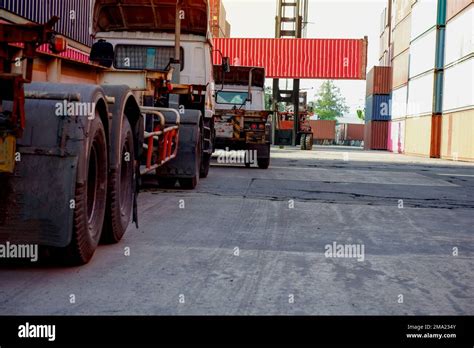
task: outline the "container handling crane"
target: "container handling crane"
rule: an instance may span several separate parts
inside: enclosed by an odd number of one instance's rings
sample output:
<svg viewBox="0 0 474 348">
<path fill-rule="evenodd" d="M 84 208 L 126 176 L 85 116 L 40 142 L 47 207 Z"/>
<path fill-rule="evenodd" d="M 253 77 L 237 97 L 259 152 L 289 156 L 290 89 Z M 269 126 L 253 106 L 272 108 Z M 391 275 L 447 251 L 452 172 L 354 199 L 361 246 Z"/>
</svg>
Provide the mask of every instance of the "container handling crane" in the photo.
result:
<svg viewBox="0 0 474 348">
<path fill-rule="evenodd" d="M 122 238 L 131 220 L 138 222 L 137 199 L 141 176 L 153 173 L 162 186 L 173 186 L 178 182 L 183 189 L 191 189 L 208 173 L 214 140 L 212 95 L 211 46 L 208 40 L 208 1 L 177 0 L 155 0 L 148 3 L 138 0 L 96 0 L 93 10 L 92 29 L 97 42 L 92 46 L 90 70 L 96 72 L 98 84 L 68 84 L 31 81 L 36 48 L 49 42 L 51 52 L 58 54 L 67 48 L 66 39 L 55 34 L 53 28 L 59 18 L 53 18 L 46 24 L 0 24 L 0 240 L 18 244 L 38 244 L 50 255 L 70 264 L 85 264 L 92 258 L 99 242 L 116 243 Z M 197 46 L 204 52 L 198 63 L 193 64 L 191 54 Z M 12 73 L 12 66 L 20 60 L 23 71 Z M 65 105 L 68 111 L 58 114 L 58 105 Z M 191 70 L 201 79 L 186 74 Z M 187 60 L 188 70 L 182 63 Z"/>
</svg>

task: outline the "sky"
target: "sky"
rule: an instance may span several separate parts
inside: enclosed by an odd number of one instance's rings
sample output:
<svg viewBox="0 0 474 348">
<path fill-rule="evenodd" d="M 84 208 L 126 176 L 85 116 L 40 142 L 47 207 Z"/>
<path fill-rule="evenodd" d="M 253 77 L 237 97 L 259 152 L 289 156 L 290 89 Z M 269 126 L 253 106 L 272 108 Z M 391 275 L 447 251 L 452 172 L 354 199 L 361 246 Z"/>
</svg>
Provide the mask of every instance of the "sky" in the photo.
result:
<svg viewBox="0 0 474 348">
<path fill-rule="evenodd" d="M 336 38 L 359 39 L 367 35 L 369 40 L 368 55 L 368 70 L 373 66 L 378 64 L 380 27 L 380 16 L 387 3 L 387 0 L 310 0 L 309 5 L 307 38 Z M 231 25 L 231 37 L 272 38 L 275 34 L 275 20 L 277 0 L 223 0 L 227 15 L 227 19 Z M 365 107 L 365 81 L 342 81 L 334 81 L 340 89 L 350 109 L 344 121 L 355 120 L 356 109 Z M 313 100 L 323 80 L 301 80 L 301 88 L 307 91 L 309 100 Z M 271 86 L 270 78 L 266 85 Z"/>
</svg>

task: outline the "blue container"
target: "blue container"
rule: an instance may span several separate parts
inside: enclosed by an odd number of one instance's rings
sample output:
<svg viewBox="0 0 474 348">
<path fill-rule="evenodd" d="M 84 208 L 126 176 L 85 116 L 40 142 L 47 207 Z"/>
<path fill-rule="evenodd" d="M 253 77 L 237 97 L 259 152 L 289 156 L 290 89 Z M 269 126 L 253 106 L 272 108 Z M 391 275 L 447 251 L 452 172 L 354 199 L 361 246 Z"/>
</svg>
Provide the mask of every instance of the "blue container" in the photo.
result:
<svg viewBox="0 0 474 348">
<path fill-rule="evenodd" d="M 373 95 L 366 98 L 366 108 L 365 121 L 387 121 L 391 120 L 391 95 Z"/>
<path fill-rule="evenodd" d="M 0 0 L 0 8 L 37 23 L 45 23 L 53 16 L 57 16 L 61 19 L 54 28 L 57 32 L 73 40 L 88 46 L 91 46 L 93 42 L 89 32 L 91 6 L 91 2 L 87 0 Z"/>
<path fill-rule="evenodd" d="M 443 101 L 444 79 L 444 71 L 440 70 L 442 71 L 436 71 L 435 74 L 435 85 L 433 103 L 433 112 L 436 114 L 442 114 L 443 105 Z"/>
<path fill-rule="evenodd" d="M 445 28 L 441 27 L 437 29 L 436 38 L 436 48 L 435 67 L 438 71 L 439 70 L 444 68 L 445 48 L 445 41 L 446 43 L 445 35 L 446 37 Z"/>
</svg>

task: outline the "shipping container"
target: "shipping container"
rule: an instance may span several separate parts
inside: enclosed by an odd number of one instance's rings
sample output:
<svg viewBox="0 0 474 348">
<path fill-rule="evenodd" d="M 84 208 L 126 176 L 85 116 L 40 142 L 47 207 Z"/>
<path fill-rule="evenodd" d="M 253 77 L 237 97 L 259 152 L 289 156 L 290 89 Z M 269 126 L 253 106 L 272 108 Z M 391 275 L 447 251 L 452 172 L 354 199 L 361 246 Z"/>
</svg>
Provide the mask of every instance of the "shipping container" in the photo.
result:
<svg viewBox="0 0 474 348">
<path fill-rule="evenodd" d="M 366 96 L 377 94 L 390 94 L 391 88 L 391 67 L 375 66 L 367 73 L 366 92 Z"/>
<path fill-rule="evenodd" d="M 393 58 L 392 63 L 392 90 L 408 83 L 409 76 L 410 56 L 410 51 L 406 50 L 401 54 Z"/>
<path fill-rule="evenodd" d="M 407 116 L 414 116 L 431 115 L 433 112 L 434 103 L 435 81 L 435 74 L 433 70 L 422 75 L 416 77 L 410 80 L 408 86 L 408 95 Z"/>
<path fill-rule="evenodd" d="M 373 95 L 366 98 L 366 102 L 365 117 L 366 121 L 387 121 L 391 119 L 391 95 Z"/>
<path fill-rule="evenodd" d="M 446 23 L 446 0 L 418 0 L 413 6 L 411 16 L 412 16 L 411 37 L 411 42 L 417 38 L 433 28 L 439 26 L 444 26 Z"/>
<path fill-rule="evenodd" d="M 421 117 L 407 118 L 405 126 L 405 154 L 412 155 L 437 158 L 440 157 L 441 127 L 442 116 L 427 115 Z"/>
<path fill-rule="evenodd" d="M 391 66 L 391 56 L 390 58 L 391 52 L 389 47 L 389 51 L 385 51 L 383 56 L 379 59 L 379 66 Z"/>
<path fill-rule="evenodd" d="M 451 20 L 454 17 L 469 5 L 474 3 L 474 0 L 448 0 L 447 3 L 447 21 Z"/>
<path fill-rule="evenodd" d="M 388 51 L 389 45 L 390 45 L 389 40 L 389 32 L 390 32 L 389 28 L 387 28 L 380 37 L 379 42 L 379 59 L 382 58 L 385 52 Z"/>
<path fill-rule="evenodd" d="M 437 43 L 437 30 L 435 26 L 432 29 L 420 36 L 411 43 L 410 50 L 409 79 L 419 75 L 427 72 L 435 68 L 435 63 Z"/>
<path fill-rule="evenodd" d="M 217 50 L 221 51 L 223 56 L 230 57 L 232 65 L 265 67 L 267 78 L 286 78 L 341 79 L 365 79 L 367 63 L 367 38 L 363 39 L 265 39 L 231 38 L 229 39 L 214 39 L 214 64 L 221 64 L 221 57 Z M 322 55 L 326 59 L 319 59 Z"/>
<path fill-rule="evenodd" d="M 442 118 L 441 143 L 441 158 L 462 161 L 474 161 L 474 109 L 467 110 L 451 113 L 444 114 Z"/>
<path fill-rule="evenodd" d="M 330 120 L 312 120 L 311 119 L 310 124 L 312 128 L 313 134 L 315 140 L 324 140 L 335 141 L 336 135 L 336 121 Z"/>
<path fill-rule="evenodd" d="M 402 154 L 405 150 L 405 120 L 398 120 L 394 121 L 390 121 L 388 127 L 388 138 L 387 149 L 394 153 L 398 153 Z"/>
<path fill-rule="evenodd" d="M 388 134 L 388 128 L 389 122 L 385 121 L 370 121 L 366 123 L 364 130 L 364 150 L 387 150 Z"/>
<path fill-rule="evenodd" d="M 392 34 L 393 50 L 393 54 L 395 58 L 397 56 L 406 50 L 410 47 L 410 37 L 412 22 L 412 18 L 410 14 L 394 28 Z"/>
<path fill-rule="evenodd" d="M 474 55 L 474 4 L 473 4 L 466 8 L 455 17 L 447 23 L 446 28 L 445 64 L 447 66 L 470 55 Z"/>
<path fill-rule="evenodd" d="M 407 112 L 408 91 L 408 87 L 409 86 L 405 85 L 392 90 L 391 111 L 392 120 L 406 118 Z"/>
<path fill-rule="evenodd" d="M 473 56 L 445 69 L 444 74 L 443 112 L 465 109 L 474 107 L 474 56 Z"/>
<path fill-rule="evenodd" d="M 411 10 L 412 3 L 410 2 L 413 0 L 393 0 L 392 11 L 392 22 L 393 26 L 395 26 L 399 24 L 402 20 L 406 18 L 406 16 L 410 14 Z"/>
<path fill-rule="evenodd" d="M 347 144 L 351 142 L 358 141 L 364 141 L 364 130 L 365 124 L 355 124 L 343 123 L 336 126 L 337 129 L 338 143 L 343 144 Z"/>
<path fill-rule="evenodd" d="M 47 22 L 54 16 L 61 18 L 54 28 L 57 32 L 75 41 L 88 46 L 92 45 L 93 41 L 89 32 L 90 22 L 91 5 L 90 1 L 78 0 L 70 0 L 66 1 L 62 0 L 2 0 L 0 3 L 0 8 L 4 9 L 33 22 L 42 24 Z"/>
</svg>

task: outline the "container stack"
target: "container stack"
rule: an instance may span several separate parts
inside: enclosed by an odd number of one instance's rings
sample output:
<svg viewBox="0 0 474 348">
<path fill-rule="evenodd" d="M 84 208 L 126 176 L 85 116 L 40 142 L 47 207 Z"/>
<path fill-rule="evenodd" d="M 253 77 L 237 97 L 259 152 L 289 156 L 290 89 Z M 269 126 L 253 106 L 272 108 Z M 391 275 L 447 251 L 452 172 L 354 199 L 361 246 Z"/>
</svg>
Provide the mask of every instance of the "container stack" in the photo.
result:
<svg viewBox="0 0 474 348">
<path fill-rule="evenodd" d="M 380 18 L 380 40 L 379 63 L 380 66 L 391 66 L 391 53 L 392 53 L 390 44 L 391 40 L 391 18 L 392 0 L 388 0 L 388 4 L 386 8 L 382 12 Z"/>
<path fill-rule="evenodd" d="M 405 136 L 405 153 L 409 154 L 436 158 L 440 158 L 441 127 L 444 62 L 445 36 L 446 12 L 446 0 L 418 0 L 412 7 L 411 16 L 412 20 L 410 40 L 410 56 L 407 113 Z"/>
<path fill-rule="evenodd" d="M 448 0 L 447 7 L 446 42 L 445 50 L 444 75 L 443 114 L 441 128 L 441 157 L 447 159 L 469 161 L 474 161 L 474 84 L 473 80 L 474 72 L 474 0 Z"/>
<path fill-rule="evenodd" d="M 367 150 L 387 150 L 388 135 L 389 123 L 391 119 L 391 97 L 390 93 L 391 85 L 391 67 L 381 66 L 376 66 L 371 69 L 367 75 L 365 121 L 364 148 Z"/>
<path fill-rule="evenodd" d="M 411 10 L 412 0 L 394 0 L 392 6 L 391 36 L 392 58 L 391 56 L 392 76 L 391 91 L 392 97 L 392 119 L 389 125 L 389 131 L 387 147 L 388 150 L 397 153 L 404 153 L 405 149 L 405 128 L 407 112 L 408 91 L 409 69 L 410 45 L 410 39 L 412 19 Z"/>
<path fill-rule="evenodd" d="M 226 17 L 226 11 L 222 0 L 210 0 L 210 26 L 213 38 L 229 38 L 231 33 L 231 26 Z"/>
</svg>

